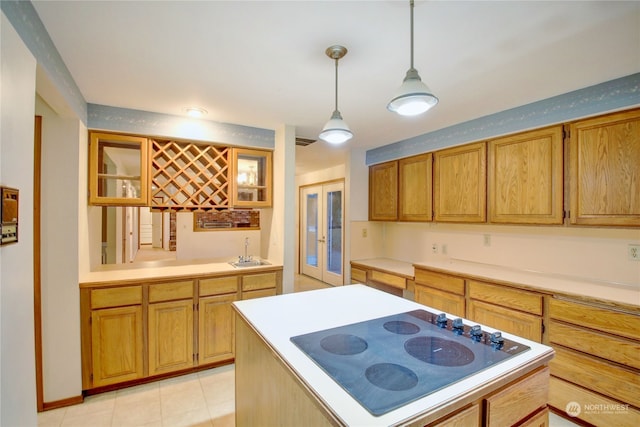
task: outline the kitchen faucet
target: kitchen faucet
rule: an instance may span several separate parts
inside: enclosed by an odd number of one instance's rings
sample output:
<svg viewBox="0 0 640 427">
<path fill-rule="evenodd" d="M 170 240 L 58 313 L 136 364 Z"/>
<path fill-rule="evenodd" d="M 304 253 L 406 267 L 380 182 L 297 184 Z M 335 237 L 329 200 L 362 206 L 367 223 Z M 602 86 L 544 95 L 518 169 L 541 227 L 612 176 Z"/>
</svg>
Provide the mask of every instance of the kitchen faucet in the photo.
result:
<svg viewBox="0 0 640 427">
<path fill-rule="evenodd" d="M 244 252 L 244 256 L 239 256 L 239 261 L 242 262 L 250 262 L 252 257 L 248 255 L 249 238 L 247 237 L 245 238 L 244 247 L 245 247 Z"/>
</svg>

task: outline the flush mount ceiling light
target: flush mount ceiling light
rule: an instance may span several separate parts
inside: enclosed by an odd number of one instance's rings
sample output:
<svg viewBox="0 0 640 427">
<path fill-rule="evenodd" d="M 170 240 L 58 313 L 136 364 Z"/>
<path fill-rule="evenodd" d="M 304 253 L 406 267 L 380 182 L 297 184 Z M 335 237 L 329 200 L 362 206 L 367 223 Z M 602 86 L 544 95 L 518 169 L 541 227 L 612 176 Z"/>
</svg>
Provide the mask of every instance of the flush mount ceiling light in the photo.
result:
<svg viewBox="0 0 640 427">
<path fill-rule="evenodd" d="M 395 94 L 393 98 L 387 106 L 388 110 L 392 111 L 404 116 L 411 116 L 418 115 L 427 111 L 438 103 L 438 98 L 430 92 L 432 91 L 422 82 L 417 70 L 414 67 L 414 55 L 413 20 L 414 0 L 410 0 L 411 44 L 410 65 L 402 84 Z"/>
<path fill-rule="evenodd" d="M 201 108 L 193 107 L 187 107 L 189 108 L 185 108 L 186 113 L 191 117 L 198 118 L 203 117 L 206 113 L 207 115 L 207 111 Z"/>
<path fill-rule="evenodd" d="M 345 142 L 353 137 L 353 134 L 346 123 L 343 119 L 338 109 L 338 60 L 346 55 L 347 50 L 344 46 L 335 45 L 326 49 L 325 53 L 329 57 L 335 60 L 335 109 L 330 119 L 325 125 L 319 136 L 320 139 L 332 144 L 340 144 Z"/>
</svg>

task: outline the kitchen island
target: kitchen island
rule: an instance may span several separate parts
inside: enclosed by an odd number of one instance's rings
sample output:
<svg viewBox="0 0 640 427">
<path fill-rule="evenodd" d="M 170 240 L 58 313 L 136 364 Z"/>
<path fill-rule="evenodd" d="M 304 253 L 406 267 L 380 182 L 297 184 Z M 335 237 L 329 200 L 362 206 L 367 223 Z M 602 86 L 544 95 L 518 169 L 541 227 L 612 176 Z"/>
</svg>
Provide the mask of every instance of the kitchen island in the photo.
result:
<svg viewBox="0 0 640 427">
<path fill-rule="evenodd" d="M 488 367 L 458 379 L 423 396 L 414 397 L 394 408 L 373 414 L 360 403 L 352 390 L 347 391 L 330 372 L 293 342 L 293 338 L 390 316 L 411 314 L 417 310 L 437 311 L 421 305 L 359 284 L 232 303 L 236 314 L 236 426 L 259 425 L 339 425 L 362 426 L 419 425 L 455 422 L 464 418 L 468 424 L 503 426 L 526 420 L 543 424 L 547 417 L 548 364 L 554 353 L 550 347 L 507 334 L 502 334 L 507 344 L 507 350 L 523 345 L 527 349 Z M 483 326 L 486 335 L 497 331 Z M 455 317 L 446 313 L 450 327 Z M 388 323 L 399 325 L 409 322 L 393 321 Z M 418 381 L 424 381 L 423 377 L 414 377 Z M 443 369 L 453 369 L 450 364 Z"/>
</svg>

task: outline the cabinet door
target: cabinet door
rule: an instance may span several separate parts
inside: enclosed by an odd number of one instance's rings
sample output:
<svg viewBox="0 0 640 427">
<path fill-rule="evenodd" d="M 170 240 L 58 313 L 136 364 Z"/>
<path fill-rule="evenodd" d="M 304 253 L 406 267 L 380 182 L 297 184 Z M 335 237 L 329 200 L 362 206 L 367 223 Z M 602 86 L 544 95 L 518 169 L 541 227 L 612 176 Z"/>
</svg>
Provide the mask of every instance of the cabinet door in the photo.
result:
<svg viewBox="0 0 640 427">
<path fill-rule="evenodd" d="M 563 224 L 563 130 L 561 125 L 524 133 L 490 141 L 488 147 L 488 173 L 489 221 L 496 223 L 553 224 Z"/>
<path fill-rule="evenodd" d="M 432 154 L 428 153 L 421 155 L 402 159 L 398 161 L 399 175 L 399 220 L 404 221 L 432 221 Z"/>
<path fill-rule="evenodd" d="M 542 318 L 534 315 L 513 310 L 479 301 L 471 300 L 468 306 L 468 313 L 466 317 L 470 320 L 480 323 L 499 330 L 523 337 L 536 342 L 541 342 L 542 338 Z"/>
<path fill-rule="evenodd" d="M 148 184 L 148 138 L 95 132 L 90 132 L 89 190 L 89 204 L 105 206 L 145 206 L 149 205 Z"/>
<path fill-rule="evenodd" d="M 486 222 L 486 143 L 482 142 L 435 152 L 434 157 L 434 220 L 444 222 Z"/>
<path fill-rule="evenodd" d="M 193 299 L 186 300 L 149 304 L 148 311 L 149 368 L 149 376 L 189 368 L 194 365 L 193 338 L 194 333 L 193 312 Z"/>
<path fill-rule="evenodd" d="M 227 295 L 219 295 L 199 298 L 199 350 L 198 363 L 201 365 L 226 360 L 233 359 L 234 355 L 234 333 L 235 323 L 232 302 L 237 300 L 236 294 L 231 294 Z"/>
<path fill-rule="evenodd" d="M 640 109 L 572 123 L 570 127 L 570 219 L 572 224 L 640 226 L 640 149 Z"/>
<path fill-rule="evenodd" d="M 97 387 L 137 379 L 143 377 L 143 338 L 142 309 L 140 305 L 134 306 L 93 310 L 91 314 L 92 351 L 93 381 L 93 387 Z"/>
<path fill-rule="evenodd" d="M 375 165 L 369 167 L 369 220 L 393 221 L 397 220 L 398 216 L 398 161 L 393 161 Z"/>
<path fill-rule="evenodd" d="M 272 152 L 268 151 L 237 148 L 232 148 L 232 178 L 231 182 L 232 190 L 232 206 L 237 207 L 270 207 L 272 204 Z"/>
<path fill-rule="evenodd" d="M 465 300 L 464 296 L 454 294 L 415 284 L 415 300 L 416 302 L 450 314 L 456 316 L 461 317 L 465 317 Z"/>
</svg>

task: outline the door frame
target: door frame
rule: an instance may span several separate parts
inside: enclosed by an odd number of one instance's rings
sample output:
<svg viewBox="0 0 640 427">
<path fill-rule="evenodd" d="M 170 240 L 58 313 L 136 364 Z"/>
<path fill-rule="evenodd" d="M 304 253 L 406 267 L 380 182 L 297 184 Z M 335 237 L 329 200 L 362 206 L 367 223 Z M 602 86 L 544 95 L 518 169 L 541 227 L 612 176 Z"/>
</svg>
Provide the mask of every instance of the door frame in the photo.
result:
<svg viewBox="0 0 640 427">
<path fill-rule="evenodd" d="M 337 178 L 334 179 L 306 184 L 298 186 L 298 217 L 298 272 L 303 275 L 303 262 L 304 264 L 303 251 L 304 227 L 305 221 L 303 217 L 304 208 L 303 207 L 304 199 L 303 194 L 305 190 L 311 187 L 323 187 L 327 185 L 338 184 L 336 183 L 342 184 L 342 198 L 343 202 L 342 209 L 342 228 L 341 232 L 342 248 L 341 254 L 342 274 L 342 285 L 344 285 L 346 276 L 345 271 L 345 252 L 346 244 L 345 240 L 346 200 L 346 191 L 345 178 Z M 323 197 L 323 191 L 320 191 L 320 197 Z"/>
</svg>

